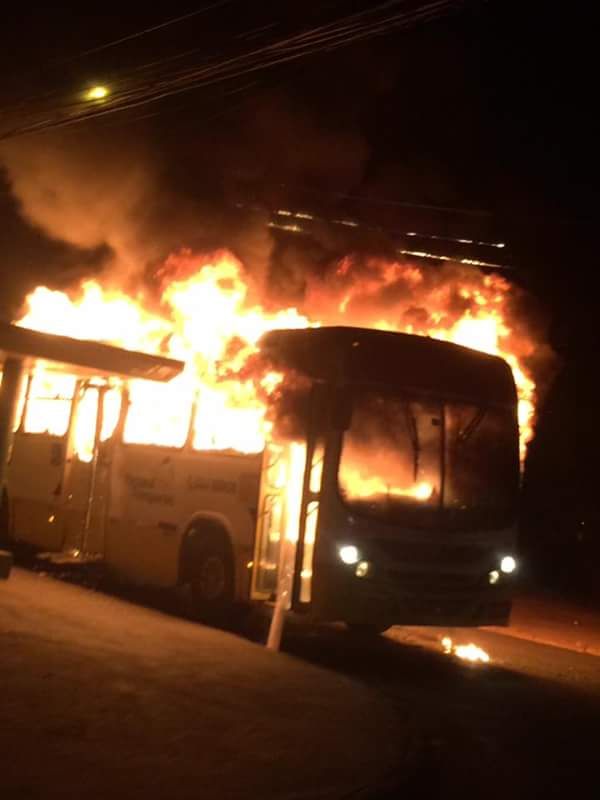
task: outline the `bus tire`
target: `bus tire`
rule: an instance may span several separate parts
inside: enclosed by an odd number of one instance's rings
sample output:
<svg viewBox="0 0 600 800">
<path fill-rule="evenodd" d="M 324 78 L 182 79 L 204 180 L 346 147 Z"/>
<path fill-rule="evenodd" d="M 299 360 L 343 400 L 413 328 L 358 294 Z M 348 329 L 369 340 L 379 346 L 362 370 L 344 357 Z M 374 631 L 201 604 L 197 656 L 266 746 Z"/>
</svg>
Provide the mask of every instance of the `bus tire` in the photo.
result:
<svg viewBox="0 0 600 800">
<path fill-rule="evenodd" d="M 192 529 L 187 548 L 185 569 L 190 592 L 191 610 L 194 618 L 211 625 L 225 625 L 230 622 L 233 616 L 234 600 L 234 566 L 230 543 L 226 533 L 212 526 L 206 528 L 199 526 Z"/>
<path fill-rule="evenodd" d="M 364 639 L 373 639 L 381 635 L 391 627 L 388 623 L 382 623 L 346 623 L 346 627 L 353 636 Z"/>
</svg>

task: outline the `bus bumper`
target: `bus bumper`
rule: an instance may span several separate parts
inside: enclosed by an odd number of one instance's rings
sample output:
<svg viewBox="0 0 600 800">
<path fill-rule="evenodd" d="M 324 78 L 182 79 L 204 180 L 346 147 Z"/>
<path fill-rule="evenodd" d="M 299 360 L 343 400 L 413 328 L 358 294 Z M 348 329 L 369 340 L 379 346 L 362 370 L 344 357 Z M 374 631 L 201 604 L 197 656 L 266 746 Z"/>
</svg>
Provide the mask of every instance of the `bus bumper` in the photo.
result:
<svg viewBox="0 0 600 800">
<path fill-rule="evenodd" d="M 511 608 L 512 580 L 505 580 L 504 585 L 496 586 L 485 585 L 476 578 L 477 585 L 471 588 L 443 590 L 444 579 L 439 580 L 440 588 L 432 589 L 415 587 L 412 579 L 410 588 L 403 586 L 401 580 L 392 582 L 381 579 L 357 578 L 353 575 L 340 575 L 338 570 L 333 568 L 328 580 L 324 583 L 327 587 L 326 595 L 319 597 L 313 607 L 314 614 L 323 621 L 343 621 L 354 624 L 419 625 L 462 627 L 477 626 L 508 626 Z M 437 583 L 432 573 L 426 583 L 433 586 Z"/>
</svg>

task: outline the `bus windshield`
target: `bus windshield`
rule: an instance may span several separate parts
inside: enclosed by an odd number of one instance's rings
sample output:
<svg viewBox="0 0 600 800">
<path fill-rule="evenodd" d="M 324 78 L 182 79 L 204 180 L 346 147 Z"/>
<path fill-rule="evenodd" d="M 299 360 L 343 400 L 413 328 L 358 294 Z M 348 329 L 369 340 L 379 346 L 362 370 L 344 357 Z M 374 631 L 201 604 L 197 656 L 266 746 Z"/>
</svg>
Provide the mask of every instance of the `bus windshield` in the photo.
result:
<svg viewBox="0 0 600 800">
<path fill-rule="evenodd" d="M 509 410 L 481 407 L 475 404 L 401 396 L 367 388 L 355 391 L 350 425 L 344 433 L 339 468 L 339 489 L 343 500 L 356 512 L 393 521 L 412 520 L 418 524 L 439 524 L 441 511 L 447 520 L 464 516 L 495 518 L 506 514 L 514 503 L 515 475 L 518 481 L 518 463 L 516 459 L 516 424 Z"/>
</svg>

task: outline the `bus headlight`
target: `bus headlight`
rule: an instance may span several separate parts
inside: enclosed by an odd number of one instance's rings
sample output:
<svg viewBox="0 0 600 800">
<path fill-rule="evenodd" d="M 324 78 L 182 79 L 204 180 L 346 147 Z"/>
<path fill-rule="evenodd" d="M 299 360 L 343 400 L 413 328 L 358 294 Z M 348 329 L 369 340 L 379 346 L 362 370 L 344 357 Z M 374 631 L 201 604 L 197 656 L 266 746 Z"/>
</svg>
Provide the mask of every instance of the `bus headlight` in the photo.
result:
<svg viewBox="0 0 600 800">
<path fill-rule="evenodd" d="M 491 585 L 495 584 L 499 581 L 500 577 L 500 572 L 497 570 L 493 570 L 489 572 L 488 576 L 488 580 Z"/>
<path fill-rule="evenodd" d="M 339 548 L 339 556 L 343 563 L 350 565 L 354 565 L 360 560 L 361 556 L 360 552 L 356 546 L 352 545 L 344 545 Z"/>
<path fill-rule="evenodd" d="M 507 574 L 511 574 L 515 571 L 517 567 L 517 563 L 513 556 L 508 555 L 502 558 L 500 564 L 500 569 L 503 573 Z"/>
<path fill-rule="evenodd" d="M 370 571 L 370 562 L 362 560 L 356 564 L 355 571 L 355 575 L 360 578 L 368 576 Z"/>
</svg>

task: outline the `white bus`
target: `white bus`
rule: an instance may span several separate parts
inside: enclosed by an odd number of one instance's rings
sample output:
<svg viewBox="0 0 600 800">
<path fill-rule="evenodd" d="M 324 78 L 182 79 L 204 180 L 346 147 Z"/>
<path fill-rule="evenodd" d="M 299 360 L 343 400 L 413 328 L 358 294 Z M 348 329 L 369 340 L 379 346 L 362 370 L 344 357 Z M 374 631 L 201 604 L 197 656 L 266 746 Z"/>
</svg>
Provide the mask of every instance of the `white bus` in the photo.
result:
<svg viewBox="0 0 600 800">
<path fill-rule="evenodd" d="M 236 604 L 283 601 L 283 607 L 318 621 L 343 621 L 359 630 L 373 632 L 393 625 L 506 625 L 510 613 L 519 477 L 517 398 L 511 370 L 503 360 L 462 347 L 422 337 L 351 328 L 272 331 L 261 339 L 261 351 L 275 366 L 301 376 L 301 389 L 290 394 L 280 413 L 272 442 L 257 454 L 196 449 L 191 410 L 178 417 L 158 402 L 153 410 L 156 431 L 164 420 L 180 426 L 179 447 L 134 443 L 125 431 L 136 429 L 136 404 L 129 404 L 126 390 L 81 377 L 65 379 L 64 390 L 44 397 L 44 387 L 31 378 L 14 438 L 8 476 L 5 533 L 11 541 L 23 541 L 42 551 L 74 551 L 103 560 L 107 568 L 129 581 L 163 587 L 189 586 L 199 617 L 208 621 L 221 620 Z M 82 416 L 97 429 L 89 454 L 75 453 L 74 444 Z"/>
</svg>

